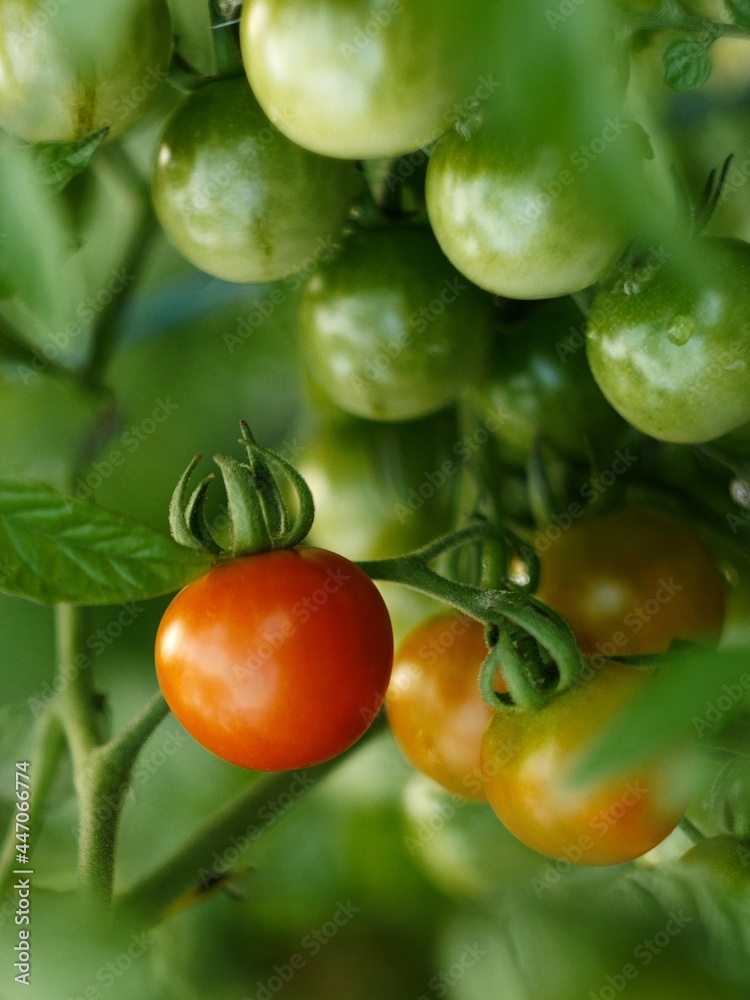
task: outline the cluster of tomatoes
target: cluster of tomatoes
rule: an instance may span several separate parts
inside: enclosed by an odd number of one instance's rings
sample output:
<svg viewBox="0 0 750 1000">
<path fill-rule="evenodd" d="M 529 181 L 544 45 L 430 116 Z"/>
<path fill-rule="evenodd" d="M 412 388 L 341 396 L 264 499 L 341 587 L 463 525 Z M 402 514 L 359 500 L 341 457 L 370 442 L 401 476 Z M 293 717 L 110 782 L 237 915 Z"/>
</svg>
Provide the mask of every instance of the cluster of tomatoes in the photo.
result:
<svg viewBox="0 0 750 1000">
<path fill-rule="evenodd" d="M 240 20 L 240 71 L 196 83 L 169 119 L 160 139 L 153 172 L 153 201 L 164 233 L 191 263 L 225 282 L 272 283 L 302 275 L 299 320 L 302 362 L 329 414 L 340 408 L 326 430 L 359 462 L 375 436 L 374 456 L 393 453 L 386 436 L 415 441 L 417 477 L 396 478 L 405 516 L 386 511 L 385 553 L 365 539 L 357 558 L 399 554 L 406 539 L 393 522 L 414 518 L 428 537 L 449 526 L 460 465 L 476 451 L 470 430 L 461 437 L 452 407 L 460 399 L 493 443 L 502 515 L 527 511 L 524 467 L 542 440 L 562 466 L 608 455 L 628 469 L 615 443 L 634 428 L 663 442 L 694 443 L 716 439 L 750 422 L 747 314 L 750 303 L 750 249 L 740 241 L 689 235 L 689 254 L 675 247 L 625 252 L 632 234 L 609 202 L 605 151 L 639 130 L 614 112 L 594 146 L 510 132 L 502 108 L 506 78 L 495 76 L 482 0 L 458 6 L 429 0 L 394 0 L 374 6 L 354 0 L 245 0 Z M 174 713 L 198 741 L 228 762 L 275 771 L 322 762 L 354 744 L 386 701 L 392 733 L 414 765 L 455 793 L 489 802 L 512 831 L 539 851 L 597 865 L 627 860 L 652 848 L 676 825 L 686 806 L 666 759 L 591 790 L 566 785 L 570 764 L 624 701 L 648 683 L 648 673 L 610 658 L 665 651 L 673 640 L 716 642 L 724 615 L 724 589 L 713 558 L 690 529 L 669 516 L 631 507 L 595 518 L 577 504 L 560 536 L 543 542 L 540 598 L 570 621 L 590 674 L 537 713 L 491 711 L 480 696 L 476 677 L 488 648 L 481 623 L 452 613 L 427 620 L 407 637 L 394 658 L 391 621 L 377 587 L 355 563 L 326 549 L 302 546 L 225 560 L 178 595 L 161 621 L 156 651 L 160 685 Z M 151 81 L 165 77 L 173 43 L 166 0 L 126 0 L 107 6 L 107 38 L 74 1 L 31 15 L 26 0 L 2 0 L 4 45 L 0 50 L 0 126 L 30 142 L 76 142 L 105 127 L 114 138 L 146 111 Z M 71 40 L 78 53 L 92 37 L 87 74 L 65 63 Z M 428 460 L 424 439 L 437 424 L 451 445 Z M 344 502 L 330 458 L 321 488 Z M 335 511 L 329 530 L 333 548 L 346 513 Z M 597 295 L 586 305 L 571 297 L 598 283 Z"/>
</svg>

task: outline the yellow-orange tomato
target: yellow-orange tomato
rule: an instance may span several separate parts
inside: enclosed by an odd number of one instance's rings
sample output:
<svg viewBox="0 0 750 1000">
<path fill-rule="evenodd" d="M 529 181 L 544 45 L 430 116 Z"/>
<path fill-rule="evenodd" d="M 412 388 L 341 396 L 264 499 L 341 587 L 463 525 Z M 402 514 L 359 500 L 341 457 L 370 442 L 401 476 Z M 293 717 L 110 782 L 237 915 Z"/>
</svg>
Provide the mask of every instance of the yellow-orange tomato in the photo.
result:
<svg viewBox="0 0 750 1000">
<path fill-rule="evenodd" d="M 639 508 L 612 511 L 599 518 L 575 523 L 553 540 L 542 532 L 535 541 L 541 556 L 541 578 L 538 596 L 568 620 L 583 652 L 609 657 L 663 652 L 677 639 L 716 644 L 721 633 L 724 613 L 724 585 L 710 552 L 688 526 L 664 514 Z"/>
<path fill-rule="evenodd" d="M 449 790 L 478 801 L 485 800 L 485 795 L 480 776 L 480 747 L 483 734 L 493 714 L 481 697 L 478 684 L 479 669 L 487 653 L 483 624 L 459 613 L 447 613 L 428 618 L 409 633 L 396 653 L 391 681 L 386 700 L 388 720 L 395 739 L 404 754 L 413 766 Z"/>
<path fill-rule="evenodd" d="M 305 546 L 243 557 L 218 565 L 180 591 L 164 613 L 156 638 L 156 668 L 163 695 L 176 717 L 195 739 L 214 754 L 234 764 L 258 770 L 284 770 L 316 764 L 342 753 L 364 733 L 380 708 L 387 689 L 393 657 L 393 636 L 387 609 L 374 583 L 358 566 L 338 554 L 322 549 Z"/>
<path fill-rule="evenodd" d="M 536 713 L 518 711 L 498 712 L 486 730 L 482 745 L 482 772 L 488 800 L 506 827 L 524 843 L 549 857 L 581 865 L 613 865 L 641 856 L 661 842 L 678 824 L 687 806 L 683 792 L 676 790 L 671 758 L 663 757 L 593 785 L 575 787 L 566 779 L 581 754 L 607 727 L 613 715 L 648 682 L 649 671 L 605 660 L 590 677 L 564 692 Z"/>
</svg>

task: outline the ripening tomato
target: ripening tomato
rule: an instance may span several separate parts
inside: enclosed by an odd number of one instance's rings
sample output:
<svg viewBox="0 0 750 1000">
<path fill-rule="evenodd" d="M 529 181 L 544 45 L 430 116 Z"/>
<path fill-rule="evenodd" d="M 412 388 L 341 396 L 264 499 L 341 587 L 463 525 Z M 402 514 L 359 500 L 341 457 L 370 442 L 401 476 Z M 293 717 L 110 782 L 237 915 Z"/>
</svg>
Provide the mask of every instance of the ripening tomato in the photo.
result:
<svg viewBox="0 0 750 1000">
<path fill-rule="evenodd" d="M 110 0 L 102 5 L 81 0 L 42 3 L 31 0 L 0 0 L 0 127 L 30 142 L 75 142 L 106 126 L 109 139 L 122 133 L 143 115 L 166 77 L 172 49 L 171 15 L 166 0 Z"/>
<path fill-rule="evenodd" d="M 498 711 L 484 734 L 481 753 L 483 779 L 488 800 L 506 827 L 525 844 L 552 858 L 590 866 L 618 864 L 639 857 L 660 843 L 679 823 L 688 801 L 671 765 L 675 762 L 665 756 L 593 785 L 574 787 L 567 778 L 583 752 L 603 733 L 612 718 L 648 683 L 649 671 L 605 660 L 591 669 L 592 676 L 562 693 L 538 712 Z"/>
<path fill-rule="evenodd" d="M 293 144 L 270 123 L 262 111 L 243 77 L 212 82 L 189 95 L 179 106 L 167 124 L 159 147 L 153 179 L 154 206 L 166 235 L 189 261 L 204 271 L 228 282 L 270 282 L 312 266 L 321 258 L 330 257 L 351 202 L 365 182 L 352 164 L 317 156 Z"/>
<path fill-rule="evenodd" d="M 712 555 L 688 526 L 663 513 L 637 507 L 609 512 L 601 517 L 583 520 L 562 531 L 555 528 L 555 541 L 550 534 L 540 530 L 534 540 L 541 557 L 541 579 L 538 596 L 568 620 L 584 653 L 609 656 L 646 654 L 664 651 L 677 639 L 716 644 L 722 631 L 725 599 L 723 581 Z"/>
<path fill-rule="evenodd" d="M 228 762 L 258 770 L 283 770 L 316 764 L 342 753 L 362 735 L 376 715 L 384 699 L 392 666 L 393 638 L 387 609 L 375 585 L 357 565 L 334 553 L 310 546 L 239 558 L 216 566 L 184 589 L 172 600 L 161 621 L 156 640 L 156 670 L 165 699 L 181 724 L 203 746 Z"/>
<path fill-rule="evenodd" d="M 483 734 L 493 714 L 481 697 L 478 682 L 480 668 L 487 654 L 483 624 L 459 613 L 442 613 L 423 622 L 410 632 L 397 651 L 386 703 L 389 724 L 395 740 L 412 765 L 450 791 L 481 802 L 486 797 L 480 777 L 480 747 Z M 501 683 L 497 690 L 505 690 Z"/>
</svg>

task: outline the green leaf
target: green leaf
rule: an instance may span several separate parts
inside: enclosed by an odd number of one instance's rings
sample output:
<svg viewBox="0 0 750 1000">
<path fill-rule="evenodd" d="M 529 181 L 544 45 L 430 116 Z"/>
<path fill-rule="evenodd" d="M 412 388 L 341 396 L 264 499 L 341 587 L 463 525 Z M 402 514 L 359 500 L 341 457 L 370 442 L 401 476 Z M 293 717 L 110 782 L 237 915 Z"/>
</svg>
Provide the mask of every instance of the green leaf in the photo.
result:
<svg viewBox="0 0 750 1000">
<path fill-rule="evenodd" d="M 39 143 L 33 148 L 36 165 L 43 184 L 57 192 L 63 190 L 67 183 L 89 166 L 95 154 L 106 139 L 108 128 L 102 128 L 82 140 L 72 143 Z"/>
<path fill-rule="evenodd" d="M 211 559 L 180 546 L 168 537 L 144 525 L 90 503 L 66 496 L 47 486 L 6 479 L 0 481 L 0 590 L 46 604 L 63 602 L 90 605 L 112 604 L 145 599 L 177 590 L 207 570 L 211 564 Z"/>
<path fill-rule="evenodd" d="M 587 783 L 621 771 L 693 737 L 700 747 L 700 739 L 713 737 L 727 722 L 750 688 L 750 666 L 747 650 L 712 651 L 701 650 L 670 657 L 668 667 L 662 669 L 644 689 L 609 725 L 601 739 L 593 744 L 577 765 L 571 777 L 573 781 Z"/>
<path fill-rule="evenodd" d="M 665 49 L 662 56 L 662 69 L 665 82 L 675 91 L 688 91 L 702 86 L 708 78 L 712 67 L 708 51 L 710 44 L 689 39 L 674 39 Z"/>
<path fill-rule="evenodd" d="M 726 0 L 727 7 L 735 23 L 740 27 L 750 29 L 750 0 Z"/>
</svg>

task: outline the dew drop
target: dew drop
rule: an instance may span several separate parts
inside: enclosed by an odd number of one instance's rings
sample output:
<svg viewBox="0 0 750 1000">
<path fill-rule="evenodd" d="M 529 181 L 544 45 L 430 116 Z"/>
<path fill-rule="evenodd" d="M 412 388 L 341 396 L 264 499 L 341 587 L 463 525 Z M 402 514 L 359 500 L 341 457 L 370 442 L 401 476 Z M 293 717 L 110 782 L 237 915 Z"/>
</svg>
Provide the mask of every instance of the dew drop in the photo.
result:
<svg viewBox="0 0 750 1000">
<path fill-rule="evenodd" d="M 671 321 L 667 330 L 667 336 L 670 341 L 677 346 L 681 346 L 687 343 L 693 335 L 695 328 L 693 320 L 690 316 L 684 315 L 678 315 Z"/>
</svg>

